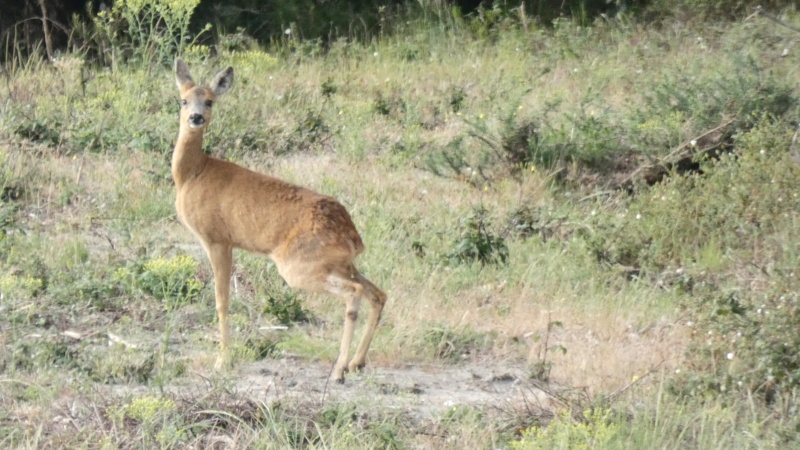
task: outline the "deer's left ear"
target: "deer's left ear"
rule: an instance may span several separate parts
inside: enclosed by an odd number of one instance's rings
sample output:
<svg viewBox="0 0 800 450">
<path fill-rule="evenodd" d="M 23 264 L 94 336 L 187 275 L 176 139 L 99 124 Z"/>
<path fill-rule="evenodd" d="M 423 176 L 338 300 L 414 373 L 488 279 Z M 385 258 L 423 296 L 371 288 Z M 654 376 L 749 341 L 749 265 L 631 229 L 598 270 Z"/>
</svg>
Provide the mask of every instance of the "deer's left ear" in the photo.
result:
<svg viewBox="0 0 800 450">
<path fill-rule="evenodd" d="M 187 83 L 191 83 L 192 87 L 195 84 L 191 76 L 187 65 L 180 59 L 176 58 L 174 66 L 174 70 L 176 78 L 176 83 L 179 89 L 183 89 Z"/>
<path fill-rule="evenodd" d="M 225 93 L 229 89 L 233 82 L 234 77 L 233 68 L 229 67 L 223 70 L 216 75 L 210 84 L 210 87 L 216 96 L 219 96 Z"/>
</svg>

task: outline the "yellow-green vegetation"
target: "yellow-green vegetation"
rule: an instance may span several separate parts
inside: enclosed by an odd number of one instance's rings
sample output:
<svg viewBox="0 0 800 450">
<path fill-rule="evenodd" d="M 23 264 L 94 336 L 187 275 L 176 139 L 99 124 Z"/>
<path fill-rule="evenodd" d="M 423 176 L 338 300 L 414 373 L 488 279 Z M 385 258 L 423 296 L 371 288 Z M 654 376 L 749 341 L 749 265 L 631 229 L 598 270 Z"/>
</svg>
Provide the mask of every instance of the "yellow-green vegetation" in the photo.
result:
<svg viewBox="0 0 800 450">
<path fill-rule="evenodd" d="M 584 411 L 581 420 L 573 419 L 571 412 L 567 410 L 560 411 L 556 417 L 548 423 L 546 427 L 534 426 L 522 431 L 520 440 L 511 442 L 511 448 L 519 450 L 552 449 L 585 449 L 608 448 L 610 443 L 619 432 L 619 424 L 614 422 L 612 410 L 598 408 Z"/>
<path fill-rule="evenodd" d="M 717 22 L 722 2 L 684 2 L 691 14 L 588 16 L 589 12 L 544 23 L 524 9 L 499 7 L 466 15 L 439 2 L 418 2 L 429 8 L 381 9 L 375 34 L 307 39 L 293 21 L 269 42 L 253 39 L 246 31 L 191 24 L 196 1 L 115 1 L 112 9 L 71 25 L 82 40 L 50 60 L 19 42 L 6 48 L 0 93 L 0 446 L 4 448 L 624 448 L 792 448 L 798 446 L 800 374 L 800 268 L 800 159 L 791 147 L 800 115 L 800 53 L 797 32 L 760 15 Z M 235 68 L 235 84 L 216 104 L 204 149 L 211 154 L 335 197 L 348 208 L 367 248 L 358 267 L 390 296 L 364 372 L 350 375 L 344 387 L 325 384 L 338 350 L 344 306 L 323 296 L 290 291 L 265 256 L 236 252 L 231 298 L 232 368 L 224 373 L 212 370 L 218 342 L 211 269 L 201 246 L 175 216 L 170 157 L 177 130 L 178 99 L 170 64 L 176 55 L 190 60 L 199 82 L 228 64 Z M 792 7 L 768 13 L 790 26 L 800 26 L 798 11 Z M 653 2 L 648 12 L 671 11 L 670 2 Z"/>
</svg>

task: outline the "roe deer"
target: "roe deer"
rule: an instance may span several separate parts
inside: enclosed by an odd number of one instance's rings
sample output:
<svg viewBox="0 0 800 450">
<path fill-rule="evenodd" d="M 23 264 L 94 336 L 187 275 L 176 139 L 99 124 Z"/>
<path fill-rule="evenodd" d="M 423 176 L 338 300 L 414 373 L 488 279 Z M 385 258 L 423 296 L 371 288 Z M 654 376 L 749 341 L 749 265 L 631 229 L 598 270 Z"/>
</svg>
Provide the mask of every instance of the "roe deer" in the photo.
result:
<svg viewBox="0 0 800 450">
<path fill-rule="evenodd" d="M 210 122 L 212 107 L 217 98 L 229 89 L 233 81 L 233 68 L 229 67 L 216 75 L 208 86 L 195 85 L 186 63 L 177 58 L 174 69 L 181 100 L 179 133 L 172 159 L 172 174 L 177 190 L 176 206 L 178 217 L 198 237 L 209 257 L 214 275 L 216 306 L 219 322 L 221 347 L 216 366 L 220 368 L 229 362 L 228 310 L 233 247 L 264 254 L 273 260 L 278 271 L 289 286 L 315 292 L 327 292 L 344 300 L 346 308 L 343 336 L 338 357 L 332 375 L 333 380 L 344 382 L 344 371 L 360 369 L 364 366 L 367 352 L 386 300 L 386 295 L 356 270 L 353 261 L 365 248 L 347 210 L 334 199 L 288 183 L 206 155 L 202 149 L 204 131 Z M 363 335 L 352 361 L 347 360 L 362 297 L 369 301 L 371 309 Z"/>
</svg>

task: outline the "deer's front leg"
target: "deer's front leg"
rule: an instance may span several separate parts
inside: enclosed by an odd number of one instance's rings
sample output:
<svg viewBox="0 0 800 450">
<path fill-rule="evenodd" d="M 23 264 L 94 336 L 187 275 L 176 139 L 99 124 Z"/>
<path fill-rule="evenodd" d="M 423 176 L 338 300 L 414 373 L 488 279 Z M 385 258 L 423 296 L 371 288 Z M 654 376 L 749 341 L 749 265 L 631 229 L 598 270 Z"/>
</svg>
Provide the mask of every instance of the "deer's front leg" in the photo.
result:
<svg viewBox="0 0 800 450">
<path fill-rule="evenodd" d="M 214 276 L 216 309 L 218 317 L 220 334 L 220 352 L 215 365 L 216 369 L 220 369 L 227 368 L 231 362 L 229 346 L 229 334 L 228 319 L 230 287 L 230 280 L 232 269 L 232 250 L 230 246 L 219 244 L 206 245 L 206 250 L 211 263 Z"/>
</svg>

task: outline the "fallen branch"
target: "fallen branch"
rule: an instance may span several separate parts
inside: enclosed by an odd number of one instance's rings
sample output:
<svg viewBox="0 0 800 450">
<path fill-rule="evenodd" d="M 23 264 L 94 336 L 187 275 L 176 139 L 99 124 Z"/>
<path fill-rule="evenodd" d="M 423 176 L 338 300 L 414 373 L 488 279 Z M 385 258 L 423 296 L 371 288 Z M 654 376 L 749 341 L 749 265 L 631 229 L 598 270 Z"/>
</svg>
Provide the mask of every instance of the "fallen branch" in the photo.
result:
<svg viewBox="0 0 800 450">
<path fill-rule="evenodd" d="M 702 146 L 703 141 L 708 141 L 710 136 L 725 129 L 735 122 L 736 118 L 725 120 L 727 121 L 712 129 L 708 130 L 697 136 L 681 144 L 665 156 L 661 158 L 653 164 L 642 166 L 638 168 L 617 185 L 618 188 L 630 186 L 636 178 L 643 177 L 646 179 L 654 178 L 669 171 L 670 167 L 690 157 L 701 154 L 708 154 L 718 149 L 723 142 L 723 139 L 715 139 L 712 143 Z"/>
</svg>

